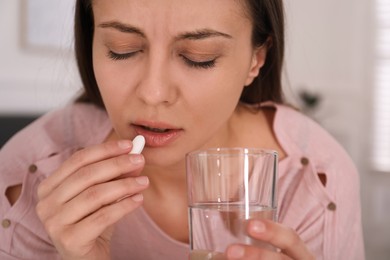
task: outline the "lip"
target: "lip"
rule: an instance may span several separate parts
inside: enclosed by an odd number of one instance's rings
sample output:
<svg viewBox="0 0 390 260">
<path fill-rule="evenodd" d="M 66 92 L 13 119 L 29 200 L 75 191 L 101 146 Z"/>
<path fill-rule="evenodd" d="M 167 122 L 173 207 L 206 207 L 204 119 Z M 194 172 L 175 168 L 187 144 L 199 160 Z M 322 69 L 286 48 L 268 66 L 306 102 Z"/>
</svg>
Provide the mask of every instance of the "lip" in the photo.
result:
<svg viewBox="0 0 390 260">
<path fill-rule="evenodd" d="M 183 129 L 175 127 L 166 123 L 160 122 L 156 122 L 138 121 L 131 124 L 137 134 L 145 137 L 145 143 L 146 147 L 161 147 L 166 146 L 174 142 L 182 133 Z M 163 129 L 169 129 L 169 131 L 161 133 L 148 130 L 143 127 Z"/>
</svg>

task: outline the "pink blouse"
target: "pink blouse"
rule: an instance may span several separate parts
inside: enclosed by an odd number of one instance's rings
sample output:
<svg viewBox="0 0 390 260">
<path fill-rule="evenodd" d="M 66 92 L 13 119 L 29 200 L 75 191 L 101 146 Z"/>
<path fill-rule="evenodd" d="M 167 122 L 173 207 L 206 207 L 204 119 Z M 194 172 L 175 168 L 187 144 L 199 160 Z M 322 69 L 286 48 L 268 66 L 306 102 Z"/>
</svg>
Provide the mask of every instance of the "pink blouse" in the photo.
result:
<svg viewBox="0 0 390 260">
<path fill-rule="evenodd" d="M 266 103 L 262 105 L 276 107 L 273 129 L 278 140 L 287 155 L 279 164 L 278 197 L 278 209 L 279 221 L 295 230 L 318 259 L 338 260 L 351 259 L 357 260 L 364 259 L 364 250 L 362 234 L 359 186 L 359 176 L 350 158 L 337 142 L 316 123 L 287 106 Z M 64 108 L 48 113 L 14 136 L 0 151 L 0 260 L 13 259 L 59 259 L 57 252 L 34 211 L 37 200 L 36 190 L 39 183 L 53 172 L 74 152 L 80 148 L 103 142 L 109 133 L 112 127 L 106 113 L 100 109 L 90 104 L 73 104 Z M 117 223 L 112 242 L 112 259 L 168 259 L 188 259 L 189 246 L 170 237 L 159 228 L 141 207 Z M 22 192 L 17 202 L 11 206 L 5 195 L 7 188 L 22 183 Z M 317 173 L 326 174 L 326 187 L 321 183 Z"/>
</svg>

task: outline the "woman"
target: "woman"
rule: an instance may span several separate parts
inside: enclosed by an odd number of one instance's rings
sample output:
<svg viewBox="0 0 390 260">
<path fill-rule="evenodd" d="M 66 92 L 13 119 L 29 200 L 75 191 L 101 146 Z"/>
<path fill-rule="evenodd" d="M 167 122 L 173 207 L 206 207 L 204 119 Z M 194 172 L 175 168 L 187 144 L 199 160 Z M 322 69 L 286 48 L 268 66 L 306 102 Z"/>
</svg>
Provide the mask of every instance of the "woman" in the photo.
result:
<svg viewBox="0 0 390 260">
<path fill-rule="evenodd" d="M 284 45 L 282 0 L 217 1 L 201 0 L 140 1 L 136 0 L 78 0 L 76 4 L 75 47 L 80 72 L 86 92 L 77 102 L 43 117 L 14 137 L 1 151 L 0 159 L 2 184 L 1 213 L 3 224 L 0 247 L 2 256 L 7 259 L 55 259 L 188 259 L 187 204 L 184 159 L 185 154 L 196 149 L 215 147 L 258 147 L 276 150 L 281 158 L 279 169 L 279 223 L 257 220 L 249 223 L 248 232 L 252 237 L 280 248 L 280 252 L 243 245 L 231 245 L 226 252 L 227 259 L 363 259 L 358 175 L 350 159 L 338 144 L 317 125 L 302 115 L 282 104 L 281 73 Z M 127 155 L 132 147 L 131 139 L 140 134 L 146 138 L 146 146 L 141 155 Z"/>
</svg>

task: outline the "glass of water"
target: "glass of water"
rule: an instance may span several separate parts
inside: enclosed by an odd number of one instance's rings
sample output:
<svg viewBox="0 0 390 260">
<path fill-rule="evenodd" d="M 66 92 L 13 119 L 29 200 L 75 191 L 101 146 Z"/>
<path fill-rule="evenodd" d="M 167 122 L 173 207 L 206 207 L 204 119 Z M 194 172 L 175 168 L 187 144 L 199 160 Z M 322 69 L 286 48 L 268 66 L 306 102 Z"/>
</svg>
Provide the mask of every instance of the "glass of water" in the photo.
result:
<svg viewBox="0 0 390 260">
<path fill-rule="evenodd" d="M 270 246 L 251 238 L 247 233 L 248 220 L 261 218 L 276 221 L 277 204 L 276 191 L 278 155 L 275 151 L 253 148 L 217 148 L 195 151 L 186 155 L 186 168 L 188 192 L 190 239 L 190 259 L 224 259 L 224 252 L 229 245 L 234 243 L 247 244 L 265 247 Z"/>
</svg>

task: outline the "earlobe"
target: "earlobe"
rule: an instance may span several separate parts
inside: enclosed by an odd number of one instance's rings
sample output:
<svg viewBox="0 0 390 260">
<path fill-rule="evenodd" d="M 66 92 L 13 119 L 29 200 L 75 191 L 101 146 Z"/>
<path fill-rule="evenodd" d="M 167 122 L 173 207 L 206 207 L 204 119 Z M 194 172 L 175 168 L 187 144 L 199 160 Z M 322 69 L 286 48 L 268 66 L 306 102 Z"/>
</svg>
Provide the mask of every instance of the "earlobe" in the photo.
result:
<svg viewBox="0 0 390 260">
<path fill-rule="evenodd" d="M 263 66 L 265 62 L 267 50 L 266 44 L 254 49 L 254 51 L 252 57 L 251 65 L 250 68 L 247 79 L 245 83 L 245 86 L 247 86 L 251 84 L 255 78 L 259 75 L 260 71 Z"/>
</svg>

